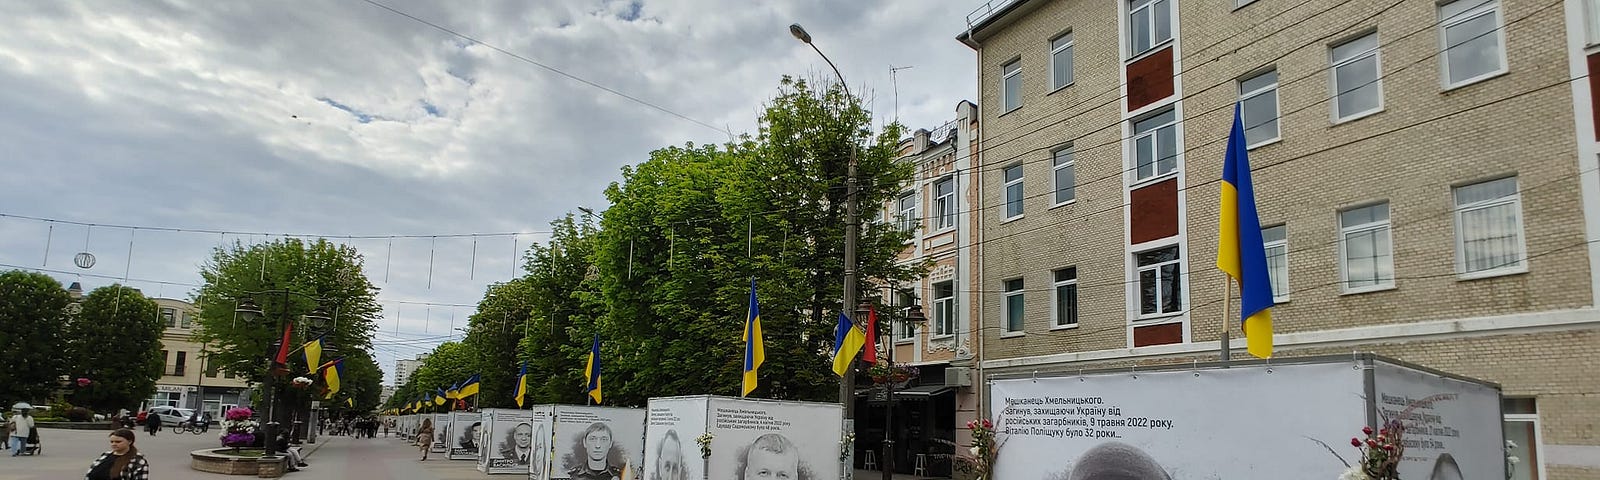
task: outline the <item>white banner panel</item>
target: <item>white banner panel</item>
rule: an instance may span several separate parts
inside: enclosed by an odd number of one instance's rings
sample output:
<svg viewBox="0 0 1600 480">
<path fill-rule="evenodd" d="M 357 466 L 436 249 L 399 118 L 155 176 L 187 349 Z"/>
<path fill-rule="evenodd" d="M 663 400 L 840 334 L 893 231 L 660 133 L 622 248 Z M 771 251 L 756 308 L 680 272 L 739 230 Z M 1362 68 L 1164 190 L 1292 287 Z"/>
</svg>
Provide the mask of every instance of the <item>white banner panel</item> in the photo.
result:
<svg viewBox="0 0 1600 480">
<path fill-rule="evenodd" d="M 551 475 L 551 479 L 612 480 L 620 477 L 625 466 L 630 466 L 636 473 L 641 462 L 644 439 L 645 409 L 586 406 L 556 406 Z"/>
<path fill-rule="evenodd" d="M 450 414 L 431 414 L 434 422 L 434 441 L 429 451 L 436 453 L 446 453 L 449 442 L 450 430 Z"/>
<path fill-rule="evenodd" d="M 478 458 L 482 424 L 480 414 L 476 412 L 451 412 L 451 434 L 448 438 L 449 446 L 447 458 L 451 460 L 474 460 Z"/>
<path fill-rule="evenodd" d="M 553 440 L 554 420 L 554 407 L 550 405 L 535 405 L 529 410 L 530 416 L 528 422 L 534 433 L 533 440 L 533 446 L 534 456 L 530 461 L 526 470 L 531 480 L 549 480 L 551 473 L 551 457 Z"/>
<path fill-rule="evenodd" d="M 644 480 L 699 480 L 704 478 L 706 461 L 702 457 L 696 439 L 706 432 L 707 397 L 650 398 L 648 406 L 648 421 L 645 444 L 645 463 L 642 469 Z"/>
<path fill-rule="evenodd" d="M 1228 480 L 1337 479 L 1345 468 L 1329 447 L 1355 462 L 1357 453 L 1348 442 L 1366 424 L 1363 374 L 1350 363 L 1341 363 L 1262 367 L 1247 367 L 1193 371 L 1144 372 L 992 381 L 991 411 L 1001 444 L 994 478 L 1010 480 L 1064 480 L 1117 479 Z"/>
<path fill-rule="evenodd" d="M 536 442 L 536 428 L 532 421 L 534 412 L 528 410 L 514 409 L 483 409 L 483 429 L 481 445 L 485 446 L 479 457 L 479 470 L 491 474 L 526 474 L 531 473 L 530 465 L 544 457 L 539 454 L 541 450 L 547 449 L 549 439 L 540 439 Z"/>
<path fill-rule="evenodd" d="M 712 397 L 709 401 L 707 424 L 713 436 L 708 479 L 836 479 L 840 477 L 840 452 L 842 436 L 842 407 L 837 404 L 771 401 L 732 398 Z"/>
<path fill-rule="evenodd" d="M 1493 455 L 1503 451 L 1504 437 L 1499 391 L 1485 385 L 1447 378 L 1431 373 L 1378 362 L 1375 372 L 1375 384 L 1380 421 L 1398 419 L 1405 425 L 1402 440 L 1404 455 L 1399 470 L 1401 478 L 1434 480 L 1505 479 L 1505 454 Z"/>
</svg>

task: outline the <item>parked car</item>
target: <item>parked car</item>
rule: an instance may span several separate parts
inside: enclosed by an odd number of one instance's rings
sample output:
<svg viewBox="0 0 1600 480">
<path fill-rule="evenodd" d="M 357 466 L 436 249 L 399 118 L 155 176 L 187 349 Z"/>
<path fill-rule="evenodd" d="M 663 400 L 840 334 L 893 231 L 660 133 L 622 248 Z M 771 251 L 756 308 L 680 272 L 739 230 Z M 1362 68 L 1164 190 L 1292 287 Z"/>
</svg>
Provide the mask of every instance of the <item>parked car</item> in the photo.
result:
<svg viewBox="0 0 1600 480">
<path fill-rule="evenodd" d="M 139 413 L 137 419 L 139 424 L 144 424 L 149 413 L 155 413 L 161 415 L 164 426 L 174 426 L 179 422 L 188 420 L 194 414 L 194 410 L 185 408 L 169 406 L 158 406 Z"/>
</svg>

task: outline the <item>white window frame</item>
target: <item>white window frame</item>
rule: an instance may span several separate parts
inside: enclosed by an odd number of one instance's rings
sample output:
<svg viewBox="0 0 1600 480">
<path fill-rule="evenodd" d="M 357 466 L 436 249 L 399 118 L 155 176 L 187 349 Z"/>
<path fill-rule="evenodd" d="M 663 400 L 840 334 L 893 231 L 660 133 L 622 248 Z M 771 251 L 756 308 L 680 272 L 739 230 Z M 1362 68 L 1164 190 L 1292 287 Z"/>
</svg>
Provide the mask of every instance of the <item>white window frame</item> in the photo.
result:
<svg viewBox="0 0 1600 480">
<path fill-rule="evenodd" d="M 1051 330 L 1075 329 L 1080 325 L 1081 321 L 1078 314 L 1082 313 L 1080 307 L 1076 310 L 1070 324 L 1065 324 L 1061 322 L 1059 307 L 1061 300 L 1061 292 L 1064 287 L 1071 286 L 1076 287 L 1078 283 L 1077 269 L 1075 266 L 1058 269 L 1051 271 L 1053 281 L 1051 297 Z M 1063 280 L 1058 278 L 1060 271 L 1071 269 L 1074 275 L 1069 279 Z M 1076 305 L 1081 296 L 1076 288 L 1073 292 L 1073 300 Z"/>
<path fill-rule="evenodd" d="M 1025 172 L 1023 164 L 1020 163 L 1001 168 L 1001 177 L 1003 181 L 1002 192 L 1002 215 L 1003 221 L 1008 221 L 1020 218 L 1025 214 L 1025 204 L 1026 192 L 1023 183 L 1025 179 Z M 1018 198 L 1015 200 L 1018 204 L 1018 212 L 1014 215 L 1010 215 L 1009 208 L 1013 201 L 1010 197 L 1010 187 L 1016 184 L 1019 188 Z M 1019 173 L 1015 180 L 1005 180 L 1006 173 L 1014 168 Z"/>
<path fill-rule="evenodd" d="M 1338 43 L 1330 44 L 1328 48 L 1330 63 L 1329 71 L 1330 99 L 1330 108 L 1332 120 L 1336 124 L 1360 119 L 1383 111 L 1385 106 L 1381 52 L 1381 39 L 1376 31 L 1372 31 L 1365 34 L 1348 38 Z M 1340 112 L 1338 105 L 1339 87 L 1337 77 L 1337 70 L 1342 67 L 1365 59 L 1372 56 L 1375 66 L 1375 80 L 1373 84 L 1376 88 L 1377 99 L 1376 106 L 1369 110 L 1358 112 Z M 1374 45 L 1372 49 L 1356 53 L 1345 59 L 1334 58 L 1334 50 L 1341 46 L 1361 40 L 1369 36 L 1374 38 Z"/>
<path fill-rule="evenodd" d="M 1249 81 L 1270 73 L 1274 74 L 1278 72 L 1274 68 L 1255 72 L 1238 80 L 1240 91 L 1241 118 L 1244 128 L 1248 129 L 1252 119 L 1243 116 L 1244 110 L 1242 106 L 1244 102 L 1269 92 L 1273 93 L 1274 117 L 1277 121 L 1273 137 L 1253 143 L 1247 144 L 1247 149 L 1252 149 L 1281 141 L 1283 125 L 1281 107 L 1281 95 L 1279 91 L 1279 81 L 1275 80 L 1269 85 L 1261 87 L 1248 91 L 1243 91 L 1243 85 Z"/>
<path fill-rule="evenodd" d="M 1026 330 L 1025 301 L 1025 284 L 1022 277 L 1002 280 L 1003 293 L 1002 297 L 1000 321 L 1001 337 L 1012 337 L 1025 335 Z M 1023 312 L 1017 312 L 1021 319 L 1021 328 L 1017 330 L 1010 330 L 1011 300 L 1012 296 L 1022 297 L 1022 306 Z M 1018 288 L 1014 290 L 1009 289 L 1011 281 L 1016 281 Z"/>
<path fill-rule="evenodd" d="M 918 331 L 917 325 L 902 317 L 897 323 L 899 327 L 895 329 L 891 334 L 896 344 L 906 344 L 913 343 L 916 338 Z M 902 311 L 906 308 L 917 303 L 917 297 L 913 294 L 908 294 L 906 290 L 901 290 L 893 294 L 898 303 L 897 307 Z"/>
<path fill-rule="evenodd" d="M 1072 169 L 1076 180 L 1075 163 L 1076 158 L 1073 144 L 1069 144 L 1060 148 L 1053 150 L 1051 154 L 1052 166 L 1051 182 L 1053 187 L 1051 192 L 1052 207 L 1074 203 L 1076 199 L 1076 183 L 1065 186 L 1071 189 L 1071 197 L 1064 201 L 1059 200 L 1059 195 L 1063 187 L 1059 182 L 1060 171 L 1064 169 Z M 1063 152 L 1069 157 L 1065 163 L 1058 163 Z"/>
<path fill-rule="evenodd" d="M 1158 51 L 1163 46 L 1172 41 L 1176 23 L 1174 16 L 1177 10 L 1172 4 L 1178 0 L 1166 0 L 1168 27 L 1167 25 L 1168 38 L 1156 39 L 1156 30 L 1157 16 L 1155 12 L 1155 5 L 1163 0 L 1127 0 L 1127 9 L 1126 20 L 1129 24 L 1128 33 L 1129 59 L 1135 59 L 1150 52 Z M 1136 13 L 1145 9 L 1150 9 L 1146 26 L 1146 31 L 1151 36 L 1148 49 L 1140 51 L 1134 51 L 1136 43 L 1133 36 L 1136 30 L 1131 26 Z"/>
<path fill-rule="evenodd" d="M 1178 245 L 1165 245 L 1132 253 L 1132 260 L 1135 266 L 1135 302 L 1134 306 L 1138 321 L 1168 318 L 1182 314 L 1186 311 L 1187 303 L 1183 290 L 1184 260 L 1184 250 Z M 1162 311 L 1162 287 L 1163 283 L 1160 271 L 1162 266 L 1177 264 L 1177 279 L 1179 286 L 1178 298 L 1179 302 L 1178 309 L 1174 311 Z M 1144 313 L 1142 307 L 1143 286 L 1140 282 L 1144 271 L 1154 270 L 1156 274 L 1156 313 Z M 1147 265 L 1138 265 L 1138 256 L 1142 254 L 1171 248 L 1176 250 L 1177 254 L 1173 260 L 1164 261 Z"/>
<path fill-rule="evenodd" d="M 1234 9 L 1236 10 L 1244 7 L 1255 2 L 1255 0 L 1235 0 L 1235 5 Z"/>
<path fill-rule="evenodd" d="M 954 337 L 956 329 L 955 292 L 955 285 L 953 280 L 933 282 L 934 326 L 934 339 Z M 945 297 L 939 297 L 941 284 L 949 284 L 949 295 Z"/>
<path fill-rule="evenodd" d="M 1264 249 L 1270 259 L 1272 249 L 1281 248 L 1283 252 L 1284 264 L 1283 270 L 1279 273 L 1285 288 L 1280 291 L 1274 283 L 1273 298 L 1275 304 L 1289 302 L 1291 291 L 1288 287 L 1289 283 L 1289 270 L 1288 266 L 1289 256 L 1289 250 L 1287 240 L 1287 229 L 1286 225 L 1277 225 L 1263 228 L 1263 232 L 1270 229 L 1276 228 L 1280 228 L 1284 229 L 1284 238 L 1280 240 L 1264 240 L 1263 245 Z M 1272 272 L 1272 268 L 1269 262 L 1268 266 L 1269 276 Z"/>
<path fill-rule="evenodd" d="M 1594 46 L 1600 43 L 1600 0 L 1584 0 L 1584 8 L 1586 33 L 1585 46 Z"/>
<path fill-rule="evenodd" d="M 1148 183 L 1153 183 L 1166 177 L 1174 175 L 1181 170 L 1182 160 L 1183 141 L 1177 130 L 1180 120 L 1174 107 L 1164 109 L 1130 120 L 1128 125 L 1131 132 L 1135 132 L 1130 139 L 1129 152 L 1132 157 L 1132 164 L 1130 170 L 1135 180 L 1131 183 L 1136 186 Z M 1160 166 L 1162 155 L 1158 136 L 1164 129 L 1172 128 L 1175 139 L 1174 146 L 1178 151 L 1171 152 L 1173 157 L 1173 166 L 1170 171 L 1162 172 Z M 1152 158 L 1152 175 L 1140 178 L 1139 168 L 1140 160 L 1138 156 L 1138 142 L 1146 138 L 1150 138 Z M 1174 118 L 1169 122 L 1157 125 L 1143 132 L 1136 131 L 1139 123 L 1170 112 Z"/>
<path fill-rule="evenodd" d="M 1460 279 L 1467 280 L 1523 273 L 1528 271 L 1526 240 L 1520 192 L 1520 184 L 1517 177 L 1507 177 L 1452 187 L 1453 212 L 1455 223 L 1456 271 Z M 1466 241 L 1462 227 L 1464 214 L 1470 211 L 1509 205 L 1516 211 L 1515 226 L 1517 234 L 1518 261 L 1514 264 L 1472 272 L 1466 271 Z M 1455 199 L 1456 189 L 1508 179 L 1517 184 L 1517 188 L 1510 196 L 1464 204 Z"/>
<path fill-rule="evenodd" d="M 1002 109 L 1002 114 L 1007 113 L 1021 108 L 1023 102 L 1021 88 L 1022 84 L 1020 58 L 1016 58 L 1001 65 L 1000 88 L 1000 102 Z M 1013 76 L 1018 77 L 1016 97 L 1017 101 L 1015 105 L 1009 106 L 1005 104 L 1008 95 L 1007 82 Z"/>
<path fill-rule="evenodd" d="M 1355 294 L 1387 290 L 1397 288 L 1397 284 L 1393 275 L 1384 282 L 1373 285 L 1351 288 L 1350 284 L 1348 264 L 1348 247 L 1347 242 L 1350 235 L 1379 230 L 1388 230 L 1388 249 L 1386 253 L 1390 263 L 1389 268 L 1391 274 L 1395 272 L 1393 253 L 1395 239 L 1392 227 L 1392 210 L 1389 202 L 1378 202 L 1342 209 L 1336 215 L 1336 223 L 1339 227 L 1338 247 L 1339 251 L 1340 286 L 1342 294 Z M 1385 220 L 1360 224 L 1348 227 L 1344 226 L 1342 216 L 1347 212 L 1358 209 L 1371 207 L 1383 204 L 1388 214 Z"/>
<path fill-rule="evenodd" d="M 908 191 L 896 196 L 895 202 L 897 227 L 903 231 L 916 231 L 920 226 L 920 218 L 918 218 L 917 205 L 917 195 L 915 191 Z M 908 209 L 906 202 L 908 198 L 910 202 Z"/>
<path fill-rule="evenodd" d="M 1548 454 L 1543 439 L 1543 430 L 1537 403 L 1535 403 L 1535 413 L 1507 413 L 1502 415 L 1502 423 L 1522 422 L 1532 424 L 1533 434 L 1533 443 L 1532 448 L 1539 460 L 1534 467 L 1538 480 L 1549 479 L 1545 466 L 1544 456 Z M 1523 462 L 1530 462 L 1526 454 L 1521 454 L 1519 459 Z M 1529 446 L 1521 446 L 1526 448 Z"/>
<path fill-rule="evenodd" d="M 937 180 L 933 184 L 934 202 L 933 216 L 935 230 L 941 232 L 956 228 L 956 180 L 954 176 L 948 176 Z M 939 194 L 940 185 L 949 185 L 949 193 Z"/>
<path fill-rule="evenodd" d="M 1499 0 L 1488 0 L 1483 4 L 1449 18 L 1440 18 L 1438 26 L 1438 35 L 1440 43 L 1439 61 L 1441 85 L 1447 90 L 1470 85 L 1508 72 L 1507 49 L 1505 33 L 1504 17 L 1501 12 Z M 1449 51 L 1446 29 L 1478 18 L 1484 15 L 1493 15 L 1495 20 L 1494 28 L 1490 33 L 1496 37 L 1498 47 L 1497 52 L 1498 68 L 1457 82 L 1450 82 Z M 1478 0 L 1456 0 L 1452 2 L 1438 4 L 1436 8 L 1442 17 L 1444 7 L 1459 2 L 1469 2 Z"/>
<path fill-rule="evenodd" d="M 1050 70 L 1051 92 L 1063 89 L 1075 83 L 1075 76 L 1073 69 L 1075 65 L 1075 42 L 1072 31 L 1068 31 L 1051 39 Z M 1066 75 L 1065 83 L 1056 75 L 1058 55 L 1066 51 L 1070 63 Z M 1066 40 L 1060 44 L 1056 43 L 1062 39 Z"/>
</svg>

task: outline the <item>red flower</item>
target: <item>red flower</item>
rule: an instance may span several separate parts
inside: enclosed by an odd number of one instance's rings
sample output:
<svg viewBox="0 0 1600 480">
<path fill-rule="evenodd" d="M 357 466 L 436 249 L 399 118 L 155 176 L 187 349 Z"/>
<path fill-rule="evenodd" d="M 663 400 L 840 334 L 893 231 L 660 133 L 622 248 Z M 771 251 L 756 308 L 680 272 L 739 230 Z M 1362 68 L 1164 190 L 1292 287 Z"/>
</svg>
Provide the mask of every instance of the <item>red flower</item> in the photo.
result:
<svg viewBox="0 0 1600 480">
<path fill-rule="evenodd" d="M 1369 426 L 1365 427 L 1363 427 L 1362 432 L 1367 435 L 1371 435 L 1373 432 L 1373 428 Z"/>
<path fill-rule="evenodd" d="M 1386 444 L 1381 447 L 1385 450 L 1390 451 L 1394 450 L 1395 446 L 1392 444 Z"/>
<path fill-rule="evenodd" d="M 1352 446 L 1356 447 L 1360 447 L 1361 445 L 1361 441 L 1357 438 L 1352 438 L 1351 442 Z"/>
<path fill-rule="evenodd" d="M 1374 448 L 1378 446 L 1378 443 L 1371 439 L 1367 439 L 1366 444 L 1370 447 L 1374 447 Z"/>
</svg>

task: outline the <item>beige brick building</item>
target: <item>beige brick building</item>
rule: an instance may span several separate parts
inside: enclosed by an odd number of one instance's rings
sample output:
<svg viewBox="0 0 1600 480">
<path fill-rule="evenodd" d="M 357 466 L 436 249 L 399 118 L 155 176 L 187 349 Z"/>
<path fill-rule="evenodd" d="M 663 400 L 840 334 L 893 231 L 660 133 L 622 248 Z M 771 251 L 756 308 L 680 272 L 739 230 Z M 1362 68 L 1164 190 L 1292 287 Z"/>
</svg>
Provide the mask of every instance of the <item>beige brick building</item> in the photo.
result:
<svg viewBox="0 0 1600 480">
<path fill-rule="evenodd" d="M 156 392 L 146 403 L 143 409 L 159 406 L 172 406 L 198 410 L 210 414 L 213 419 L 221 419 L 224 409 L 249 403 L 247 398 L 241 398 L 246 386 L 245 381 L 220 371 L 206 362 L 204 345 L 193 340 L 199 312 L 195 305 L 181 300 L 162 298 L 153 298 L 158 306 L 158 314 L 165 328 L 161 339 L 163 355 L 165 359 L 162 375 L 156 382 Z"/>
<path fill-rule="evenodd" d="M 1590 88 L 1591 17 L 1600 11 L 1584 0 L 1334 1 L 1016 0 L 981 7 L 958 38 L 978 53 L 980 115 L 973 181 L 978 191 L 973 250 L 979 326 L 977 377 L 1033 371 L 1060 371 L 1216 360 L 1222 327 L 1239 325 L 1224 313 L 1225 278 L 1215 267 L 1220 170 L 1235 104 L 1241 105 L 1275 300 L 1277 357 L 1370 351 L 1503 385 L 1508 434 L 1538 449 L 1516 474 L 1518 479 L 1600 479 L 1600 374 L 1581 366 L 1600 362 L 1600 160 Z M 1234 358 L 1244 358 L 1242 339 L 1233 339 Z"/>
</svg>

